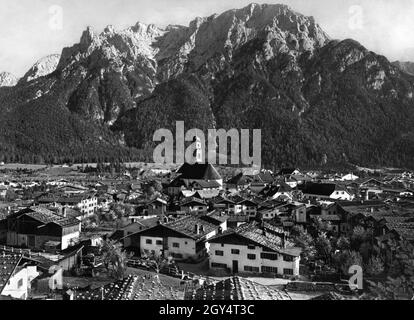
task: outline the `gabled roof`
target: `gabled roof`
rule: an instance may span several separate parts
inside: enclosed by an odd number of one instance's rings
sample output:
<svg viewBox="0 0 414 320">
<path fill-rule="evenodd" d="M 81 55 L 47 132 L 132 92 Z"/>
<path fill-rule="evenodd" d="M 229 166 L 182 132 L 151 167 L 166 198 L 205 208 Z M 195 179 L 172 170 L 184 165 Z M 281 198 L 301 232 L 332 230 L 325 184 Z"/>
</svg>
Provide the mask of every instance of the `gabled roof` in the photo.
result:
<svg viewBox="0 0 414 320">
<path fill-rule="evenodd" d="M 192 197 L 190 198 L 183 199 L 180 204 L 182 206 L 187 206 L 196 204 L 197 205 L 202 205 L 207 206 L 206 202 L 198 198 Z"/>
<path fill-rule="evenodd" d="M 215 168 L 210 164 L 204 164 L 196 163 L 192 165 L 187 163 L 186 163 L 176 172 L 182 175 L 180 177 L 181 179 L 202 180 L 221 180 L 222 178 Z"/>
<path fill-rule="evenodd" d="M 56 214 L 48 209 L 41 207 L 31 207 L 22 210 L 10 216 L 12 218 L 19 218 L 24 215 L 25 215 L 45 225 L 51 223 L 53 223 L 63 227 L 80 224 L 80 221 L 75 218 L 66 218 Z"/>
<path fill-rule="evenodd" d="M 195 192 L 194 197 L 198 197 L 202 199 L 211 199 L 217 197 L 220 193 L 220 191 L 218 190 L 199 190 Z"/>
<path fill-rule="evenodd" d="M 336 191 L 347 191 L 346 189 L 336 184 L 320 183 L 313 183 L 305 186 L 302 193 L 309 194 L 325 196 L 329 196 L 331 195 Z"/>
<path fill-rule="evenodd" d="M 292 188 L 288 185 L 286 183 L 282 183 L 276 186 L 270 186 L 261 191 L 260 194 L 265 195 L 268 197 L 272 197 L 278 193 L 282 193 L 291 192 L 292 190 Z"/>
<path fill-rule="evenodd" d="M 250 184 L 253 180 L 253 177 L 251 176 L 244 175 L 243 173 L 239 173 L 239 174 L 233 177 L 229 180 L 228 179 L 227 184 L 236 185 L 246 185 Z"/>
<path fill-rule="evenodd" d="M 135 233 L 136 234 L 147 236 L 162 237 L 169 237 L 167 236 L 191 238 L 195 240 L 200 240 L 208 234 L 217 229 L 217 226 L 212 223 L 203 220 L 197 217 L 193 216 L 186 216 L 182 218 L 165 224 L 160 224 L 151 228 Z M 198 235 L 195 231 L 195 227 L 197 224 L 200 228 L 202 225 L 202 230 L 199 229 Z"/>
</svg>

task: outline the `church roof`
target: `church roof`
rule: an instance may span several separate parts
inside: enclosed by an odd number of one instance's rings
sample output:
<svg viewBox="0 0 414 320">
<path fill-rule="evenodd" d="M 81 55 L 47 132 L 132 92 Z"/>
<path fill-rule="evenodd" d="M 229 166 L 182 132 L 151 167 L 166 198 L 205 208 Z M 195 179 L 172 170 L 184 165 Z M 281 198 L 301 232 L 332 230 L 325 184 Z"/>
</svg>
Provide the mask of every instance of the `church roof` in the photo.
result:
<svg viewBox="0 0 414 320">
<path fill-rule="evenodd" d="M 182 175 L 179 177 L 182 179 L 205 180 L 221 180 L 222 178 L 215 168 L 210 164 L 204 164 L 196 163 L 192 165 L 187 163 L 186 163 L 176 172 Z"/>
</svg>

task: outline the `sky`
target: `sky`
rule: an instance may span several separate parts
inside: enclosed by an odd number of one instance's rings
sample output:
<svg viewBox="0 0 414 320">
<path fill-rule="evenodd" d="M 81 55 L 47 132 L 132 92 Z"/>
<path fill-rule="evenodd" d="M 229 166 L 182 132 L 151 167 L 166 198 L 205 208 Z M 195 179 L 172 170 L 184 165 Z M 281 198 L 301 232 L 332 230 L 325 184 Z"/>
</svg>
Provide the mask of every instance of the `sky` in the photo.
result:
<svg viewBox="0 0 414 320">
<path fill-rule="evenodd" d="M 139 21 L 147 24 L 152 23 L 162 27 L 171 24 L 187 25 L 196 17 L 202 17 L 236 8 L 241 8 L 252 2 L 259 3 L 283 3 L 288 5 L 294 10 L 308 16 L 314 16 L 316 20 L 331 38 L 338 39 L 353 38 L 369 49 L 385 56 L 390 60 L 414 60 L 414 0 L 267 0 L 263 1 L 255 0 L 126 0 L 0 0 L 0 72 L 9 71 L 20 78 L 37 60 L 49 54 L 60 53 L 64 47 L 70 46 L 79 41 L 83 30 L 90 26 L 97 31 L 101 31 L 108 25 L 112 25 L 119 30 L 134 25 Z"/>
</svg>

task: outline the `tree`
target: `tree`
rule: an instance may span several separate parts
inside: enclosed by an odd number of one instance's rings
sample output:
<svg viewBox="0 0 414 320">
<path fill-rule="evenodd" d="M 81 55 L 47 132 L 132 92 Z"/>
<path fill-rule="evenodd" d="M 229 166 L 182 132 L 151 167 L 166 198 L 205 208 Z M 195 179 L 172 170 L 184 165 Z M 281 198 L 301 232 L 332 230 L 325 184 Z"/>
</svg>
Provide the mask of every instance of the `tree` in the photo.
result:
<svg viewBox="0 0 414 320">
<path fill-rule="evenodd" d="M 363 263 L 362 258 L 359 252 L 347 250 L 346 251 L 339 253 L 334 256 L 334 259 L 338 268 L 342 273 L 344 275 L 348 275 L 349 269 L 350 267 L 354 265 L 363 266 Z"/>
<path fill-rule="evenodd" d="M 326 233 L 321 233 L 317 238 L 315 241 L 315 247 L 318 254 L 321 257 L 326 261 L 330 260 L 330 255 L 332 251 L 332 246 L 329 239 L 327 237 Z"/>
<path fill-rule="evenodd" d="M 127 255 L 122 249 L 122 245 L 114 241 L 103 241 L 101 249 L 103 254 L 103 258 L 104 264 L 106 268 L 110 273 L 113 278 L 120 280 L 125 277 L 127 267 L 126 266 Z"/>
<path fill-rule="evenodd" d="M 401 241 L 396 248 L 395 262 L 399 265 L 401 271 L 399 275 L 394 277 L 389 276 L 386 281 L 377 283 L 371 281 L 367 281 L 370 285 L 370 291 L 367 296 L 368 298 L 393 300 L 404 299 L 414 299 L 414 245 L 407 241 Z"/>
<path fill-rule="evenodd" d="M 356 226 L 353 230 L 353 232 L 351 238 L 351 245 L 352 249 L 356 250 L 360 250 L 359 249 L 361 245 L 366 239 L 366 233 L 365 229 L 361 226 Z"/>
<path fill-rule="evenodd" d="M 377 276 L 381 274 L 384 270 L 384 265 L 382 261 L 379 257 L 374 256 L 370 258 L 368 263 L 366 265 L 365 269 L 368 274 L 372 276 Z"/>
<path fill-rule="evenodd" d="M 349 250 L 350 248 L 350 243 L 349 239 L 343 236 L 341 236 L 337 241 L 336 245 L 337 249 L 342 251 Z"/>
<path fill-rule="evenodd" d="M 301 226 L 296 225 L 292 228 L 291 233 L 292 237 L 293 235 L 293 240 L 296 246 L 301 248 L 302 250 L 302 257 L 306 260 L 312 259 L 315 255 L 316 252 L 313 237 Z"/>
</svg>

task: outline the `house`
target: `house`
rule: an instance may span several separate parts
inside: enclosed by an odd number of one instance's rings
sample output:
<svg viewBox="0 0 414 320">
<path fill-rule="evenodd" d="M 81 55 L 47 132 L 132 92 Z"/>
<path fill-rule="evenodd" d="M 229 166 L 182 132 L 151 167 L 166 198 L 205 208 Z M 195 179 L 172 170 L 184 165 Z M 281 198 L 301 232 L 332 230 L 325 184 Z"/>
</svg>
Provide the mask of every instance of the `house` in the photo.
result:
<svg viewBox="0 0 414 320">
<path fill-rule="evenodd" d="M 82 214 L 84 218 L 90 217 L 96 213 L 98 206 L 98 199 L 95 193 L 77 193 L 75 194 L 71 193 L 67 194 L 57 193 L 53 193 L 51 194 L 47 194 L 42 196 L 37 199 L 37 203 L 42 204 L 58 204 L 70 208 L 79 210 Z"/>
<path fill-rule="evenodd" d="M 309 183 L 311 184 L 306 184 L 302 190 L 304 198 L 310 200 L 322 200 L 326 199 L 343 200 L 347 200 L 349 201 L 353 199 L 353 195 L 352 195 L 343 187 L 337 184 L 321 183 Z"/>
<path fill-rule="evenodd" d="M 360 178 L 352 173 L 348 173 L 350 174 L 343 175 L 340 180 L 343 181 L 354 181 L 359 179 Z"/>
<path fill-rule="evenodd" d="M 242 199 L 242 200 L 238 202 L 238 204 L 241 208 L 241 212 L 242 214 L 247 216 L 251 219 L 252 219 L 256 218 L 257 214 L 258 204 L 256 201 L 248 199 Z"/>
<path fill-rule="evenodd" d="M 253 176 L 252 175 L 253 179 L 251 183 L 250 182 L 249 190 L 254 193 L 259 194 L 261 191 L 274 182 L 274 179 L 270 172 L 266 171 Z"/>
<path fill-rule="evenodd" d="M 8 251 L 4 250 L 0 250 L 0 295 L 18 299 L 27 300 L 30 291 L 31 283 L 39 274 L 35 265 L 31 265 L 23 256 L 21 253 Z"/>
<path fill-rule="evenodd" d="M 293 196 L 292 192 L 292 188 L 286 183 L 281 183 L 281 184 L 269 186 L 260 192 L 260 195 L 262 195 L 268 198 L 275 199 L 277 199 L 281 197 L 287 199 L 292 200 Z"/>
<path fill-rule="evenodd" d="M 167 187 L 167 191 L 168 195 L 173 196 L 180 194 L 180 192 L 181 192 L 187 189 L 187 187 L 184 181 L 178 177 L 177 176 Z"/>
<path fill-rule="evenodd" d="M 243 173 L 239 173 L 239 174 L 233 177 L 226 182 L 226 187 L 229 191 L 229 189 L 234 189 L 238 191 L 243 190 L 249 187 L 251 183 L 254 179 L 252 176 L 244 175 Z"/>
<path fill-rule="evenodd" d="M 167 209 L 167 201 L 164 201 L 166 200 L 160 198 L 156 198 L 148 203 L 146 206 L 145 214 L 144 215 L 152 216 L 156 215 L 158 216 L 163 215 L 166 213 Z"/>
<path fill-rule="evenodd" d="M 260 207 L 258 210 L 258 217 L 263 220 L 274 220 L 280 213 L 279 209 L 277 208 Z"/>
<path fill-rule="evenodd" d="M 177 260 L 189 260 L 198 261 L 206 256 L 208 251 L 207 240 L 217 234 L 222 228 L 218 225 L 195 216 L 186 216 L 182 218 L 165 224 L 159 224 L 153 227 L 136 233 L 130 236 L 131 250 L 144 254 L 162 255 L 165 257 L 171 257 Z"/>
<path fill-rule="evenodd" d="M 54 242 L 58 244 L 58 249 L 62 250 L 66 249 L 78 241 L 81 229 L 81 222 L 74 218 L 66 218 L 56 214 L 50 210 L 40 207 L 30 207 L 10 215 L 7 218 L 7 245 L 12 246 L 24 247 L 32 249 L 45 249 L 45 245 L 49 242 Z"/>
<path fill-rule="evenodd" d="M 240 212 L 236 210 L 236 203 L 233 201 L 227 198 L 223 197 L 216 198 L 213 205 L 214 209 L 220 210 L 230 215 L 234 215 Z"/>
<path fill-rule="evenodd" d="M 235 274 L 240 273 L 260 273 L 278 275 L 283 275 L 291 277 L 299 275 L 300 249 L 286 246 L 284 237 L 279 237 L 254 224 L 248 224 L 240 227 L 234 230 L 229 230 L 208 240 L 210 247 L 210 251 L 209 264 L 211 269 L 226 269 L 231 271 Z"/>
<path fill-rule="evenodd" d="M 159 221 L 159 217 L 153 217 L 153 218 L 134 220 L 134 222 L 120 229 L 115 231 L 109 238 L 112 240 L 118 241 L 122 242 L 124 247 L 127 248 L 131 246 L 130 238 L 129 236 L 136 233 L 153 227 L 157 225 Z"/>
<path fill-rule="evenodd" d="M 207 212 L 208 208 L 208 207 L 207 203 L 203 200 L 193 197 L 191 198 L 187 198 L 182 200 L 180 204 L 180 210 L 183 212 L 190 213 L 194 213 Z"/>
</svg>

